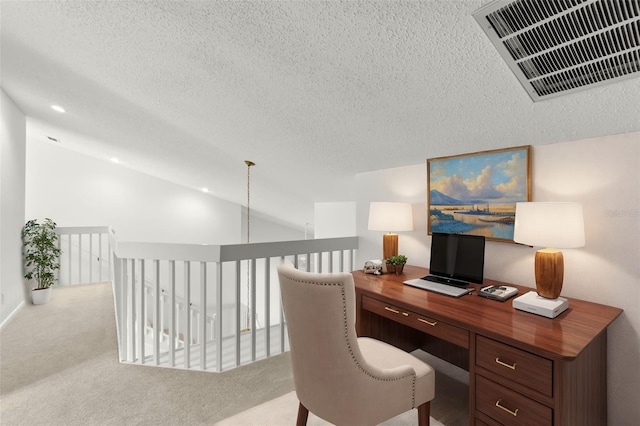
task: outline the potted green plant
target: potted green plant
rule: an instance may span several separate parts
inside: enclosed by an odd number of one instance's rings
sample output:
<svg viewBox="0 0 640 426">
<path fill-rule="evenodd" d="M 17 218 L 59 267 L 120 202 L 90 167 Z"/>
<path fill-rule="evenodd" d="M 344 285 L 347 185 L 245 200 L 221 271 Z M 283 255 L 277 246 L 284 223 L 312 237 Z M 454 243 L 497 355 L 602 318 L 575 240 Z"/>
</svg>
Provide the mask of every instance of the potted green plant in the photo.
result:
<svg viewBox="0 0 640 426">
<path fill-rule="evenodd" d="M 35 304 L 41 304 L 49 302 L 51 288 L 55 283 L 55 278 L 54 272 L 61 267 L 59 259 L 61 251 L 57 246 L 58 236 L 55 232 L 56 224 L 53 220 L 46 218 L 42 223 L 38 223 L 37 220 L 29 220 L 24 226 L 21 233 L 23 241 L 23 250 L 25 265 L 25 273 L 24 277 L 28 280 L 35 280 L 36 286 L 32 290 L 32 302 Z"/>
<path fill-rule="evenodd" d="M 407 261 L 407 257 L 403 255 L 396 255 L 388 258 L 386 262 L 387 264 L 387 272 L 395 272 L 395 274 L 402 274 L 404 266 Z"/>
</svg>

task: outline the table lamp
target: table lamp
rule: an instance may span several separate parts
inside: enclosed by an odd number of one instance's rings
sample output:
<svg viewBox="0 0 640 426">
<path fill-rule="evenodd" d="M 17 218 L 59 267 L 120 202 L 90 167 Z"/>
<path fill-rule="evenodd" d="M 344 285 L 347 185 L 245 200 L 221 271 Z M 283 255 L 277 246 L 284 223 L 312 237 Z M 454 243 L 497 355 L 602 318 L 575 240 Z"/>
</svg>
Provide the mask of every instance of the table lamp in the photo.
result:
<svg viewBox="0 0 640 426">
<path fill-rule="evenodd" d="M 410 203 L 390 202 L 370 202 L 368 229 L 371 230 L 388 232 L 383 235 L 383 259 L 388 259 L 389 257 L 398 255 L 398 235 L 392 232 L 413 230 L 413 225 L 412 208 Z"/>
<path fill-rule="evenodd" d="M 563 255 L 559 248 L 575 248 L 585 246 L 584 223 L 582 206 L 578 203 L 566 202 L 521 202 L 516 204 L 514 232 L 514 241 L 520 243 L 531 246 L 545 247 L 537 251 L 535 257 L 535 271 L 536 289 L 539 296 L 549 299 L 555 299 L 559 297 L 563 284 L 564 266 Z"/>
</svg>

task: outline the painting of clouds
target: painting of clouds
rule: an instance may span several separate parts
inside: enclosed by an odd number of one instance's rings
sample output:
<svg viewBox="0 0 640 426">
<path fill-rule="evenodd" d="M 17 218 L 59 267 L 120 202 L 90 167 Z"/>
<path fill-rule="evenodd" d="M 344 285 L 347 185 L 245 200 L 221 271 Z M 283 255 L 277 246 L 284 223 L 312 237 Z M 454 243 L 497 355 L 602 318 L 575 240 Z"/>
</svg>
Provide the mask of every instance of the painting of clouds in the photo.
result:
<svg viewBox="0 0 640 426">
<path fill-rule="evenodd" d="M 477 235 L 485 236 L 488 240 L 513 242 L 513 235 L 515 216 L 515 202 L 531 201 L 531 166 L 530 145 L 520 147 L 432 159 L 427 160 L 427 188 L 428 233 L 438 232 Z"/>
</svg>

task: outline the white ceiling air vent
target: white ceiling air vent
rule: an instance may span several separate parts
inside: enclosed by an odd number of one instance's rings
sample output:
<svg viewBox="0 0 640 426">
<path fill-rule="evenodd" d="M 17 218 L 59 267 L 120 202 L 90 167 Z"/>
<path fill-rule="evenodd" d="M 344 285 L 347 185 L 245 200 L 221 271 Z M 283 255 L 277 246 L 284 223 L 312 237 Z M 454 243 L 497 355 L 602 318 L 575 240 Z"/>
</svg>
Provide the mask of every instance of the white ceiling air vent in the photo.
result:
<svg viewBox="0 0 640 426">
<path fill-rule="evenodd" d="M 472 14 L 535 102 L 545 99 L 640 75 L 640 0 L 496 0 Z"/>
</svg>

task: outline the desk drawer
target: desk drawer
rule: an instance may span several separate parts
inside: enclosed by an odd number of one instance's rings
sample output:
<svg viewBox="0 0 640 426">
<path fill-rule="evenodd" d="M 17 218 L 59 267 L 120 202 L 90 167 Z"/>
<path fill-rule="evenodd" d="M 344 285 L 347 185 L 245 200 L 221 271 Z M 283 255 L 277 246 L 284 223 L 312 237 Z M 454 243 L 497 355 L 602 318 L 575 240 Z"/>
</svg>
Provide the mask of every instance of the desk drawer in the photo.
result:
<svg viewBox="0 0 640 426">
<path fill-rule="evenodd" d="M 535 390 L 545 395 L 552 396 L 552 361 L 513 347 L 481 336 L 477 336 L 476 345 L 476 364 L 494 373 Z"/>
<path fill-rule="evenodd" d="M 551 425 L 553 413 L 552 409 L 511 390 L 478 375 L 476 378 L 476 387 L 475 391 L 476 399 L 476 409 L 499 422 L 506 425 Z"/>
<path fill-rule="evenodd" d="M 362 305 L 363 309 L 370 311 L 379 315 L 442 339 L 449 342 L 467 349 L 469 348 L 469 332 L 445 322 L 422 315 L 416 313 L 363 295 Z"/>
</svg>

